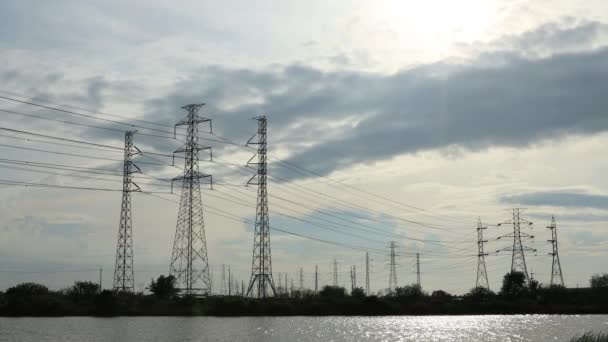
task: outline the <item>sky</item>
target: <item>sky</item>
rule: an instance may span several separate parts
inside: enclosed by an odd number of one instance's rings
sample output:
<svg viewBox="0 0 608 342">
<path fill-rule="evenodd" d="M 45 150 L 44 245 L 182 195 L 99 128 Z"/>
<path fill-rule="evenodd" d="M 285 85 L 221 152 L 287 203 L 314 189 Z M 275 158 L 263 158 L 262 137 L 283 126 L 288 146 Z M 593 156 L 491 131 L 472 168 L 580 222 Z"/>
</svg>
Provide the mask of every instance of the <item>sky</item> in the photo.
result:
<svg viewBox="0 0 608 342">
<path fill-rule="evenodd" d="M 201 142 L 213 147 L 214 164 L 201 154 L 201 171 L 213 175 L 217 187 L 202 186 L 206 236 L 214 291 L 220 292 L 223 264 L 238 281 L 249 282 L 254 227 L 221 211 L 248 220 L 255 218 L 256 188 L 244 185 L 256 170 L 244 167 L 253 151 L 243 146 L 256 130 L 255 115 L 268 116 L 270 225 L 306 238 L 271 229 L 273 272 L 299 284 L 299 269 L 303 269 L 304 287 L 312 288 L 316 264 L 321 286 L 333 282 L 333 262 L 337 259 L 340 285 L 350 287 L 350 268 L 356 265 L 357 285 L 364 285 L 365 251 L 370 253 L 370 283 L 374 293 L 388 287 L 389 242 L 396 242 L 398 285 L 415 283 L 415 253 L 420 254 L 422 288 L 463 294 L 475 285 L 477 266 L 477 220 L 483 221 L 490 288 L 498 291 L 502 277 L 510 268 L 511 257 L 508 225 L 497 225 L 511 218 L 513 208 L 526 208 L 521 216 L 534 224 L 521 229 L 535 238 L 526 240 L 528 269 L 543 285 L 550 282 L 551 262 L 548 224 L 556 217 L 562 270 L 567 287 L 587 286 L 591 274 L 606 272 L 608 237 L 608 162 L 604 160 L 608 138 L 608 3 L 604 1 L 517 0 L 413 1 L 174 1 L 55 1 L 50 3 L 25 0 L 0 3 L 0 18 L 6 29 L 0 31 L 0 127 L 122 147 L 127 126 L 116 121 L 157 129 L 139 129 L 134 142 L 141 150 L 170 155 L 181 142 L 147 135 L 167 131 L 186 114 L 182 105 L 205 102 L 199 115 L 212 119 L 214 135 L 200 131 Z M 121 192 L 0 185 L 0 290 L 28 280 L 43 283 L 56 290 L 80 280 L 97 281 L 102 267 L 103 287 L 111 289 L 121 200 Z M 7 163 L 7 159 L 121 171 L 122 151 L 95 148 L 4 130 L 0 132 L 0 180 L 120 190 L 121 178 L 62 171 Z M 136 289 L 143 290 L 152 278 L 168 272 L 179 198 L 169 187 L 139 176 L 134 180 L 146 192 L 166 192 L 156 196 L 133 194 L 133 234 Z M 171 166 L 171 157 L 143 155 L 135 158 L 145 177 L 170 178 L 179 175 L 181 165 Z M 81 116 L 20 103 L 13 99 L 39 103 L 89 115 Z"/>
</svg>

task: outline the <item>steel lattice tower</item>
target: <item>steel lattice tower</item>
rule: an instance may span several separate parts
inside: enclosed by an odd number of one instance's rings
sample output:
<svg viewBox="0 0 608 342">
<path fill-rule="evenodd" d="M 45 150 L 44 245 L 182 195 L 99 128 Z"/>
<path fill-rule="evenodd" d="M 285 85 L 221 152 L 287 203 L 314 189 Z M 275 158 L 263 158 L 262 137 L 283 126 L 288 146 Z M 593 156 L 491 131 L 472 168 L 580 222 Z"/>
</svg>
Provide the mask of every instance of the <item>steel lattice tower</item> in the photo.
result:
<svg viewBox="0 0 608 342">
<path fill-rule="evenodd" d="M 114 290 L 133 292 L 134 288 L 133 246 L 132 233 L 131 192 L 136 192 L 141 190 L 134 182 L 132 178 L 134 173 L 141 173 L 141 170 L 133 163 L 132 157 L 142 153 L 133 143 L 133 136 L 136 131 L 127 131 L 125 135 L 124 160 L 123 167 L 123 180 L 122 201 L 116 255 L 113 286 Z"/>
<path fill-rule="evenodd" d="M 366 277 L 365 281 L 366 287 L 365 292 L 366 290 L 366 295 L 370 296 L 370 287 L 369 268 L 369 254 L 370 253 L 366 252 L 366 268 L 365 273 L 366 271 Z"/>
<path fill-rule="evenodd" d="M 547 241 L 552 242 L 552 252 L 548 254 L 552 256 L 552 266 L 551 279 L 550 286 L 560 285 L 564 288 L 564 283 L 559 256 L 558 250 L 557 229 L 556 221 L 553 215 L 551 225 L 546 228 L 551 230 L 552 239 Z"/>
<path fill-rule="evenodd" d="M 170 274 L 176 277 L 176 284 L 184 295 L 209 295 L 211 291 L 211 282 L 207 251 L 200 183 L 201 178 L 209 178 L 212 184 L 212 179 L 210 175 L 204 174 L 199 171 L 199 150 L 209 150 L 211 155 L 210 147 L 198 145 L 198 123 L 209 123 L 210 133 L 212 128 L 210 119 L 199 117 L 198 113 L 203 104 L 191 104 L 183 107 L 188 112 L 187 116 L 175 125 L 175 129 L 179 126 L 187 126 L 187 139 L 185 145 L 178 149 L 174 153 L 185 153 L 184 171 L 182 175 L 173 179 L 172 186 L 175 181 L 182 182 L 182 190 L 170 267 Z"/>
<path fill-rule="evenodd" d="M 512 255 L 511 272 L 518 271 L 524 273 L 526 281 L 530 280 L 525 258 L 525 251 L 530 251 L 535 252 L 535 249 L 523 245 L 521 237 L 533 239 L 534 236 L 521 231 L 521 224 L 523 223 L 531 226 L 532 222 L 522 219 L 520 214 L 523 209 L 518 208 L 514 208 L 512 212 L 512 219 L 498 225 L 499 226 L 503 224 L 513 224 L 513 233 L 507 234 L 500 237 L 498 239 L 505 237 L 513 238 L 513 243 L 512 247 L 503 249 L 503 251 L 511 251 Z"/>
<path fill-rule="evenodd" d="M 272 289 L 272 295 L 276 296 L 276 292 L 273 279 L 272 272 L 270 233 L 268 206 L 267 181 L 267 121 L 265 116 L 254 117 L 258 122 L 258 128 L 256 134 L 249 139 L 246 145 L 258 145 L 257 153 L 249 160 L 248 165 L 257 165 L 257 173 L 248 181 L 248 185 L 258 185 L 258 194 L 256 212 L 256 219 L 254 233 L 254 238 L 252 268 L 251 280 L 247 292 L 247 296 L 253 295 L 259 298 L 266 298 L 268 295 L 268 288 Z M 251 162 L 257 156 L 257 162 Z M 257 141 L 252 140 L 257 137 Z M 251 292 L 255 289 L 255 293 Z"/>
<path fill-rule="evenodd" d="M 333 286 L 336 287 L 338 286 L 338 264 L 337 259 L 334 259 L 333 268 Z"/>
<path fill-rule="evenodd" d="M 420 262 L 419 253 L 416 253 L 416 267 L 417 281 L 417 285 L 420 289 L 421 288 L 421 284 L 420 269 Z"/>
<path fill-rule="evenodd" d="M 481 217 L 478 219 L 477 231 L 478 241 L 477 240 L 478 248 L 478 263 L 477 272 L 476 287 L 481 287 L 485 288 L 489 290 L 489 284 L 485 262 L 485 258 L 488 254 L 484 250 L 484 243 L 489 242 L 483 238 L 483 230 L 488 229 L 482 225 Z"/>
<path fill-rule="evenodd" d="M 395 289 L 397 286 L 397 282 L 396 265 L 395 242 L 390 242 L 390 247 L 389 245 L 390 251 L 389 256 L 390 260 L 389 269 L 389 283 L 388 287 L 389 293 L 393 293 Z"/>
</svg>

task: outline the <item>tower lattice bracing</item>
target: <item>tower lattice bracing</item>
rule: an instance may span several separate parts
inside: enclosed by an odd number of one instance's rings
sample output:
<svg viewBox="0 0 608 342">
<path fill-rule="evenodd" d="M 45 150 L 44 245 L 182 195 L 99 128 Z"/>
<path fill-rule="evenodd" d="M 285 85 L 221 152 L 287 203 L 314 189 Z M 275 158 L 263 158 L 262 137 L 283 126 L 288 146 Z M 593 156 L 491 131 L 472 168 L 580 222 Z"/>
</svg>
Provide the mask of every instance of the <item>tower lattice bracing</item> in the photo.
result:
<svg viewBox="0 0 608 342">
<path fill-rule="evenodd" d="M 484 243 L 489 242 L 483 238 L 483 231 L 488 228 L 482 225 L 481 217 L 478 219 L 477 232 L 478 256 L 477 278 L 475 287 L 481 287 L 485 288 L 489 290 L 489 283 L 488 279 L 486 266 L 485 262 L 485 258 L 488 254 L 484 250 Z"/>
<path fill-rule="evenodd" d="M 248 181 L 248 185 L 258 185 L 258 190 L 257 197 L 256 218 L 254 232 L 252 271 L 250 283 L 247 292 L 247 296 L 251 296 L 259 298 L 265 298 L 271 294 L 276 296 L 276 292 L 273 279 L 272 272 L 270 233 L 268 206 L 267 179 L 267 121 L 265 116 L 255 117 L 258 122 L 258 126 L 257 133 L 248 141 L 247 145 L 258 145 L 257 153 L 249 160 L 248 165 L 257 165 L 257 173 Z M 253 161 L 257 155 L 257 162 Z M 253 140 L 257 137 L 257 141 Z"/>
<path fill-rule="evenodd" d="M 564 283 L 559 255 L 558 248 L 557 231 L 557 227 L 554 215 L 552 218 L 551 226 L 546 227 L 551 230 L 551 240 L 547 240 L 552 243 L 552 252 L 548 254 L 552 256 L 552 266 L 550 286 L 560 285 L 564 288 Z"/>
<path fill-rule="evenodd" d="M 210 175 L 204 174 L 199 171 L 199 150 L 209 150 L 211 155 L 210 147 L 198 145 L 198 124 L 203 123 L 208 123 L 211 132 L 211 120 L 197 116 L 202 104 L 192 104 L 183 107 L 189 114 L 174 126 L 187 126 L 187 139 L 184 145 L 173 153 L 184 153 L 184 170 L 182 175 L 173 179 L 173 181 L 181 182 L 182 188 L 170 267 L 170 274 L 176 277 L 176 285 L 181 291 L 183 295 L 193 296 L 209 295 L 211 291 L 211 282 L 207 251 L 204 221 L 200 185 L 200 179 L 209 178 L 212 184 L 212 179 Z"/>
<path fill-rule="evenodd" d="M 128 131 L 125 135 L 124 160 L 123 167 L 123 181 L 122 198 L 120 219 L 114 273 L 114 277 L 113 286 L 114 290 L 133 292 L 134 288 L 133 246 L 132 229 L 131 192 L 140 191 L 140 188 L 133 181 L 133 174 L 142 172 L 133 162 L 131 158 L 141 153 L 133 143 L 133 139 L 134 131 Z"/>
<path fill-rule="evenodd" d="M 396 255 L 395 250 L 396 246 L 395 242 L 390 242 L 389 248 L 390 250 L 389 257 L 390 261 L 389 266 L 389 280 L 388 289 L 389 293 L 393 293 L 397 285 L 396 261 Z"/>
<path fill-rule="evenodd" d="M 521 231 L 522 224 L 525 226 L 531 226 L 533 223 L 521 218 L 521 213 L 522 209 L 518 208 L 514 208 L 512 212 L 512 219 L 506 222 L 499 224 L 499 226 L 505 224 L 512 224 L 513 228 L 513 232 L 509 234 L 499 237 L 499 239 L 506 237 L 513 239 L 512 247 L 503 249 L 505 251 L 511 251 L 512 255 L 511 272 L 517 271 L 522 272 L 525 276 L 526 281 L 530 281 L 528 270 L 525 257 L 525 252 L 528 251 L 536 252 L 535 249 L 525 246 L 522 242 L 522 238 L 527 239 L 533 239 L 534 236 Z"/>
</svg>

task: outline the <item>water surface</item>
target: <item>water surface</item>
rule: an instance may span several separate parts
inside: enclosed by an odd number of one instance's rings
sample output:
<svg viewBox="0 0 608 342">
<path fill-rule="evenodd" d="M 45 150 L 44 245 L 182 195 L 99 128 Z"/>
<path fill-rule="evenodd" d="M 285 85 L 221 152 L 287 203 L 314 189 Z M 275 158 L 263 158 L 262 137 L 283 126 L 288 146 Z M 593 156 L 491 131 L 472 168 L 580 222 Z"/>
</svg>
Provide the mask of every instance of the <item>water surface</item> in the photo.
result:
<svg viewBox="0 0 608 342">
<path fill-rule="evenodd" d="M 399 316 L 377 317 L 251 317 L 229 318 L 203 317 L 130 317 L 108 318 L 76 317 L 54 318 L 0 318 L 0 341 L 46 342 L 51 341 L 76 342 L 177 341 L 216 341 L 220 342 L 247 341 L 328 341 L 341 342 L 364 341 L 567 341 L 574 335 L 591 330 L 608 330 L 608 315 L 581 316 L 518 315 L 514 316 Z"/>
</svg>

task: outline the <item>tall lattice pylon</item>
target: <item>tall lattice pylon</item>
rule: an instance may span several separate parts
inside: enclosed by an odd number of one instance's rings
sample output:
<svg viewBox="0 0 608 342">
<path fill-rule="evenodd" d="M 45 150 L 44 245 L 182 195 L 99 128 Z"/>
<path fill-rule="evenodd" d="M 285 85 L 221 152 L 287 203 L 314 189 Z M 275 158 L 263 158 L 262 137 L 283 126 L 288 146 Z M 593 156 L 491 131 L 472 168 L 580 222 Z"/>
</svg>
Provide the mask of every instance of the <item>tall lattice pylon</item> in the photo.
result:
<svg viewBox="0 0 608 342">
<path fill-rule="evenodd" d="M 334 259 L 333 266 L 333 286 L 335 287 L 339 286 L 338 279 L 338 263 L 337 259 Z"/>
<path fill-rule="evenodd" d="M 131 192 L 136 192 L 141 190 L 133 180 L 133 173 L 141 173 L 141 170 L 133 163 L 132 158 L 142 152 L 133 144 L 133 136 L 136 131 L 127 131 L 125 135 L 124 160 L 123 167 L 123 184 L 121 210 L 115 263 L 114 274 L 113 288 L 118 291 L 133 292 L 134 288 L 133 246 L 132 229 Z"/>
<path fill-rule="evenodd" d="M 514 208 L 512 211 L 512 219 L 508 221 L 498 224 L 498 226 L 506 224 L 512 224 L 513 228 L 513 232 L 499 237 L 498 239 L 505 238 L 503 237 L 513 238 L 513 243 L 512 247 L 505 248 L 501 251 L 512 251 L 512 255 L 511 272 L 516 271 L 522 272 L 525 276 L 526 281 L 530 282 L 530 279 L 526 263 L 525 254 L 526 251 L 535 252 L 537 250 L 526 246 L 522 244 L 522 238 L 533 239 L 534 236 L 521 231 L 521 225 L 531 226 L 532 222 L 525 220 L 521 218 L 521 212 L 524 210 L 520 208 Z"/>
<path fill-rule="evenodd" d="M 191 104 L 183 107 L 188 112 L 187 116 L 176 124 L 175 129 L 179 126 L 187 126 L 187 138 L 184 146 L 177 149 L 174 153 L 185 153 L 184 171 L 182 175 L 173 179 L 173 182 L 181 182 L 182 186 L 181 196 L 170 267 L 170 274 L 176 277 L 176 285 L 181 290 L 183 295 L 194 296 L 209 295 L 211 291 L 211 282 L 207 251 L 203 211 L 200 186 L 200 179 L 209 178 L 212 184 L 212 179 L 210 175 L 204 174 L 199 171 L 199 150 L 209 150 L 211 155 L 210 147 L 198 145 L 198 124 L 207 122 L 211 133 L 211 119 L 199 117 L 198 113 L 203 104 Z"/>
<path fill-rule="evenodd" d="M 369 267 L 369 252 L 366 252 L 365 267 L 365 274 L 366 272 L 365 281 L 365 290 L 366 295 L 370 296 L 370 286 Z"/>
<path fill-rule="evenodd" d="M 388 291 L 392 294 L 397 286 L 396 260 L 396 255 L 395 251 L 396 247 L 396 243 L 392 241 L 391 241 L 389 245 L 389 251 L 390 249 L 389 256 L 389 276 Z"/>
<path fill-rule="evenodd" d="M 246 145 L 258 145 L 257 153 L 249 160 L 248 165 L 257 165 L 257 173 L 248 181 L 248 185 L 257 185 L 258 187 L 255 228 L 254 233 L 253 255 L 251 280 L 247 292 L 247 296 L 253 296 L 259 298 L 265 298 L 269 295 L 268 291 L 271 290 L 272 295 L 276 296 L 276 292 L 273 279 L 272 270 L 268 200 L 267 187 L 267 120 L 265 116 L 254 117 L 258 122 L 258 128 L 256 134 L 249 139 Z M 257 155 L 257 161 L 253 161 Z"/>
<path fill-rule="evenodd" d="M 489 290 L 489 284 L 486 267 L 485 258 L 488 254 L 484 250 L 484 244 L 489 241 L 483 239 L 483 231 L 488 227 L 484 227 L 482 223 L 481 218 L 478 218 L 477 230 L 477 234 L 478 254 L 478 259 L 477 276 L 476 283 L 475 287 L 481 287 L 485 288 Z"/>
<path fill-rule="evenodd" d="M 551 226 L 546 227 L 551 230 L 551 240 L 547 240 L 552 243 L 552 252 L 548 254 L 552 256 L 552 268 L 550 285 L 552 286 L 559 285 L 564 287 L 564 283 L 559 256 L 558 248 L 557 231 L 557 227 L 554 215 L 552 218 Z"/>
</svg>

